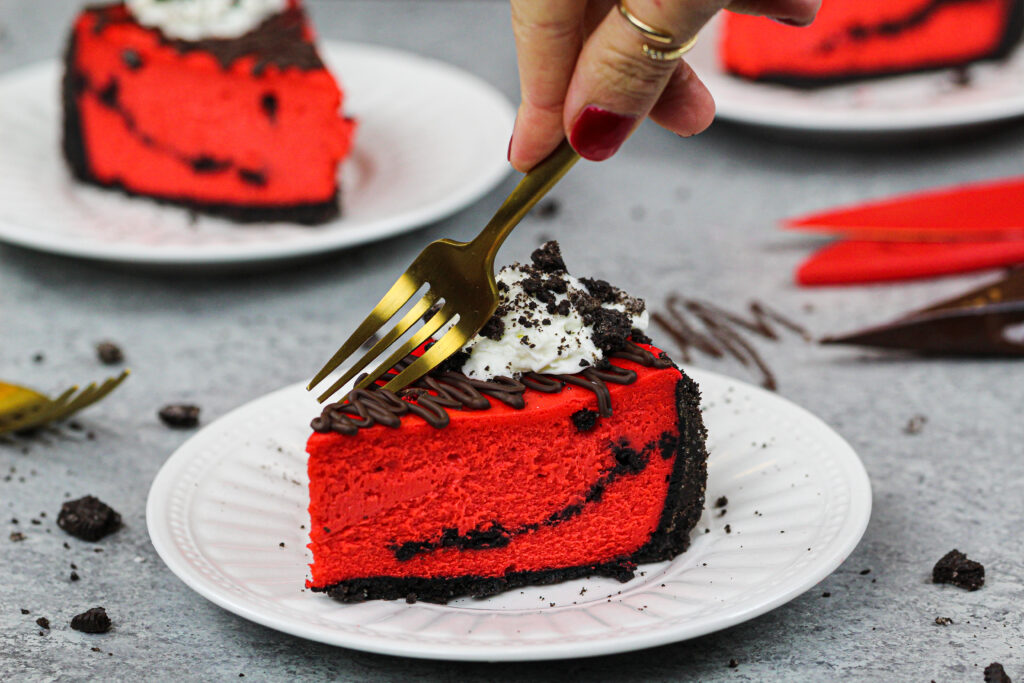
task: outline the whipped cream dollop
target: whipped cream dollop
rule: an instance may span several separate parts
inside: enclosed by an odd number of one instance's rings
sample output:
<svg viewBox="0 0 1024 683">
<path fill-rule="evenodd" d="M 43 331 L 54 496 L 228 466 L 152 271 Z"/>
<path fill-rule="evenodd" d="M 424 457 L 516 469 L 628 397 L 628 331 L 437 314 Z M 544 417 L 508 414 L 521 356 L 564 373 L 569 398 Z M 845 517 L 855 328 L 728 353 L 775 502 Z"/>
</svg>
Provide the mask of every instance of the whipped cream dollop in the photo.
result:
<svg viewBox="0 0 1024 683">
<path fill-rule="evenodd" d="M 288 7 L 288 0 L 125 0 L 128 9 L 141 25 L 159 29 L 167 37 L 191 41 L 213 38 L 237 38 L 251 31 L 272 15 L 282 12 Z"/>
<path fill-rule="evenodd" d="M 461 350 L 462 372 L 472 379 L 488 380 L 498 376 L 514 376 L 529 372 L 557 374 L 573 374 L 593 365 L 599 365 L 607 355 L 624 346 L 633 330 L 645 331 L 648 324 L 648 315 L 643 300 L 631 297 L 602 280 L 574 277 L 567 272 L 557 241 L 547 243 L 533 253 L 531 265 L 514 264 L 501 269 L 496 277 L 500 302 L 494 315 L 479 333 Z"/>
</svg>

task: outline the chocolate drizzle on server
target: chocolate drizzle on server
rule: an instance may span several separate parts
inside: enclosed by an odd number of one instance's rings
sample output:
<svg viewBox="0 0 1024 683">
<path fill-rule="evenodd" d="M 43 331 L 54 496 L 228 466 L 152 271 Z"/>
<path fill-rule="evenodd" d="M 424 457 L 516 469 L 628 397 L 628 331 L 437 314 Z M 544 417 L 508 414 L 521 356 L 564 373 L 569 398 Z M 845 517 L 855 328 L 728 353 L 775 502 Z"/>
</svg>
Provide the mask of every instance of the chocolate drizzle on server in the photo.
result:
<svg viewBox="0 0 1024 683">
<path fill-rule="evenodd" d="M 657 312 L 652 314 L 651 319 L 675 341 L 680 349 L 682 362 L 691 361 L 691 350 L 695 350 L 716 358 L 731 356 L 747 367 L 754 366 L 762 376 L 761 385 L 774 391 L 777 387 L 775 375 L 750 341 L 742 333 L 746 331 L 772 341 L 780 339 L 772 322 L 802 336 L 806 342 L 813 338 L 804 327 L 773 310 L 761 302 L 753 301 L 749 304 L 750 319 L 705 302 L 689 299 L 673 294 L 665 301 L 665 313 Z M 694 322 L 699 322 L 704 330 L 698 329 Z"/>
<path fill-rule="evenodd" d="M 593 391 L 598 400 L 598 412 L 603 418 L 613 415 L 608 384 L 628 385 L 636 381 L 637 372 L 608 363 L 604 368 L 590 367 L 574 375 L 527 373 L 520 378 L 498 377 L 488 381 L 471 379 L 457 371 L 434 371 L 397 395 L 378 387 L 354 390 L 344 402 L 329 404 L 311 423 L 312 430 L 322 433 L 335 432 L 346 435 L 354 435 L 360 430 L 378 424 L 393 428 L 400 427 L 402 417 L 411 413 L 435 428 L 446 427 L 450 420 L 448 410 L 485 410 L 491 408 L 491 398 L 515 409 L 522 409 L 526 404 L 526 389 L 543 393 L 558 393 L 568 384 Z M 612 353 L 611 357 L 633 362 L 645 367 L 666 368 L 673 364 L 663 355 L 659 356 L 629 341 L 624 348 Z M 407 358 L 393 369 L 398 372 L 413 361 Z"/>
</svg>

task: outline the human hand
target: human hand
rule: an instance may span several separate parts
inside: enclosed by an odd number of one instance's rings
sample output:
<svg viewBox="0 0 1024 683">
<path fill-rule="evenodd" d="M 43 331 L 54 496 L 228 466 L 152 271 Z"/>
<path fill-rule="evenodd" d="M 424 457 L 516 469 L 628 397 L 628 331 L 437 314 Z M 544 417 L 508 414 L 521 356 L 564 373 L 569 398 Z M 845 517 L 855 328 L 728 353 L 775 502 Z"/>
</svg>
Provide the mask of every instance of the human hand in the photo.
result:
<svg viewBox="0 0 1024 683">
<path fill-rule="evenodd" d="M 582 157 L 599 162 L 612 156 L 637 125 L 647 116 L 667 129 L 685 137 L 699 133 L 712 123 L 715 102 L 701 81 L 684 60 L 655 60 L 642 53 L 643 44 L 665 51 L 688 42 L 719 9 L 769 16 L 789 25 L 808 25 L 813 19 L 822 0 L 624 0 L 629 12 L 642 22 L 673 37 L 670 47 L 653 42 L 621 15 L 616 0 L 511 0 L 513 30 L 516 39 L 521 87 L 521 102 L 509 148 L 509 160 L 518 171 L 527 171 L 551 152 L 565 136 Z"/>
</svg>

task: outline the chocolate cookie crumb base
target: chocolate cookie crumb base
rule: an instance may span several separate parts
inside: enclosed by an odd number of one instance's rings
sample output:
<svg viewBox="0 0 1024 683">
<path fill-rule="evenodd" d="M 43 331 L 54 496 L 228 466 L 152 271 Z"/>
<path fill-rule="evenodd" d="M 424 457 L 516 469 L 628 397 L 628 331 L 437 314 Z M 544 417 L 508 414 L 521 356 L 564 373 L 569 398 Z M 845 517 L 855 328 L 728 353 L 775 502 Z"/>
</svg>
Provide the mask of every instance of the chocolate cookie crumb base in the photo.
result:
<svg viewBox="0 0 1024 683">
<path fill-rule="evenodd" d="M 188 404 L 169 404 L 159 410 L 158 415 L 161 421 L 166 425 L 173 428 L 191 428 L 196 427 L 199 423 L 200 407 Z"/>
<path fill-rule="evenodd" d="M 324 592 L 334 599 L 348 603 L 377 599 L 384 600 L 404 600 L 408 603 L 419 601 L 440 604 L 444 604 L 455 598 L 469 596 L 480 598 L 491 596 L 518 587 L 530 585 L 547 585 L 590 576 L 605 576 L 624 582 L 633 578 L 636 565 L 626 559 L 608 563 L 538 571 L 510 572 L 498 577 L 463 576 L 448 578 L 393 577 L 376 577 L 346 580 L 323 588 L 312 587 L 313 592 Z"/>
<path fill-rule="evenodd" d="M 972 591 L 980 589 L 984 583 L 984 565 L 968 559 L 966 555 L 955 549 L 941 558 L 934 567 L 932 573 L 932 582 L 937 583 L 948 583 Z"/>
<path fill-rule="evenodd" d="M 97 541 L 121 528 L 122 522 L 121 515 L 94 496 L 88 495 L 82 498 L 64 503 L 58 515 L 57 522 L 58 526 L 69 534 L 86 541 Z"/>
<path fill-rule="evenodd" d="M 70 623 L 72 629 L 87 633 L 95 634 L 106 633 L 111 629 L 112 623 L 105 611 L 104 607 L 95 607 L 73 617 Z"/>
</svg>

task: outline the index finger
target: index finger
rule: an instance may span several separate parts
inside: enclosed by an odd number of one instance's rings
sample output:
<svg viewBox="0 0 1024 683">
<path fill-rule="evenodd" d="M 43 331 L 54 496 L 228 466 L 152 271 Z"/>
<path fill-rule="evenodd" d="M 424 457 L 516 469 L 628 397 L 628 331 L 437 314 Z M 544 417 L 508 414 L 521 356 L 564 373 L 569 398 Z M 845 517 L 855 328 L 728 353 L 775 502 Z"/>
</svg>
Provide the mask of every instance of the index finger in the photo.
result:
<svg viewBox="0 0 1024 683">
<path fill-rule="evenodd" d="M 587 0 L 511 0 L 512 25 L 516 42 L 521 92 L 521 102 L 509 149 L 509 160 L 517 170 L 526 171 L 552 151 L 564 136 L 562 121 L 564 99 L 584 38 L 584 18 Z"/>
</svg>

